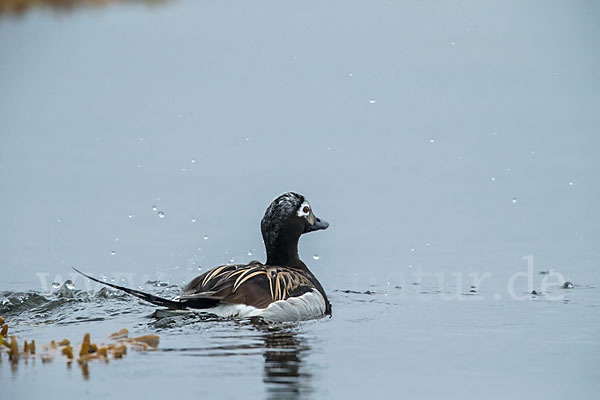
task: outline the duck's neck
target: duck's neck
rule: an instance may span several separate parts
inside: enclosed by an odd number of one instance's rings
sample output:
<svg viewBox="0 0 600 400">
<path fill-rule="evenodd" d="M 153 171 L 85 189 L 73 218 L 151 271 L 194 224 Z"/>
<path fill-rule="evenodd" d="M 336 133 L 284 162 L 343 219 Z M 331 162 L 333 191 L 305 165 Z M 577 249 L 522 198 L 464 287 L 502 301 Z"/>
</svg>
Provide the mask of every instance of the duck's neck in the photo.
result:
<svg viewBox="0 0 600 400">
<path fill-rule="evenodd" d="M 266 265 L 277 266 L 283 266 L 295 268 L 308 271 L 307 267 L 300 259 L 298 253 L 298 240 L 293 241 L 283 242 L 278 242 L 271 246 L 266 245 L 267 257 Z"/>
</svg>

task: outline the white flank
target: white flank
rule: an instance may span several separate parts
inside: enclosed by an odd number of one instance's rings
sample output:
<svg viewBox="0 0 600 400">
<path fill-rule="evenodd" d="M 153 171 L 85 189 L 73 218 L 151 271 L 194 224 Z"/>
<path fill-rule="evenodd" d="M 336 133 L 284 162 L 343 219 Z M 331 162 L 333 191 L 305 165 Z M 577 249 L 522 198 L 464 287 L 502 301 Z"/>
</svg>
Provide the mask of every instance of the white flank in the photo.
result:
<svg viewBox="0 0 600 400">
<path fill-rule="evenodd" d="M 296 321 L 313 319 L 323 317 L 325 313 L 326 307 L 325 300 L 318 290 L 314 289 L 298 297 L 291 297 L 286 300 L 282 300 L 272 303 L 265 309 L 259 315 L 268 320 L 277 321 Z"/>
<path fill-rule="evenodd" d="M 226 318 L 239 318 L 259 316 L 266 320 L 279 322 L 309 320 L 323 317 L 325 313 L 326 307 L 324 298 L 318 290 L 314 289 L 298 297 L 291 297 L 286 300 L 282 300 L 272 303 L 266 308 L 263 309 L 245 305 L 237 304 L 222 304 L 212 308 L 206 309 L 192 310 L 195 312 L 207 313 Z"/>
</svg>

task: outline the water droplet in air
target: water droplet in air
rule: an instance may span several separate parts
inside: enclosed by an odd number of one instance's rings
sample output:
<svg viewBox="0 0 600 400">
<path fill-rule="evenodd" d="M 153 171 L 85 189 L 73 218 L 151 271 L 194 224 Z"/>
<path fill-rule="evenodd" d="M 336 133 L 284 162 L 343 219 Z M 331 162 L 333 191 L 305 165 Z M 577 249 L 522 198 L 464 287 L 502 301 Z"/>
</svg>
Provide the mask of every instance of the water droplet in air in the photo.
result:
<svg viewBox="0 0 600 400">
<path fill-rule="evenodd" d="M 515 197 L 512 199 L 512 203 L 514 204 L 517 203 L 518 200 L 517 197 Z"/>
<path fill-rule="evenodd" d="M 248 256 L 252 256 L 252 253 L 249 249 L 247 253 Z"/>
<path fill-rule="evenodd" d="M 411 248 L 410 251 L 413 252 L 416 250 L 413 248 Z"/>
<path fill-rule="evenodd" d="M 164 218 L 165 216 L 164 212 L 160 211 L 158 213 L 159 218 Z"/>
<path fill-rule="evenodd" d="M 575 183 L 571 181 L 567 184 L 569 184 L 569 186 L 573 186 L 574 184 Z"/>
<path fill-rule="evenodd" d="M 456 42 L 452 41 L 451 44 L 453 46 L 457 45 L 456 44 Z"/>
<path fill-rule="evenodd" d="M 75 286 L 71 280 L 67 280 L 65 283 L 65 287 L 70 290 L 76 289 L 75 288 Z"/>
<path fill-rule="evenodd" d="M 128 216 L 129 219 L 132 219 L 133 217 L 132 213 L 131 215 L 130 213 Z"/>
<path fill-rule="evenodd" d="M 204 240 L 208 240 L 208 235 L 205 235 L 204 238 Z"/>
<path fill-rule="evenodd" d="M 61 286 L 59 282 L 55 281 L 53 281 L 51 285 L 52 285 L 52 288 L 57 289 L 61 287 L 59 286 Z"/>
<path fill-rule="evenodd" d="M 155 205 L 153 205 L 152 208 L 153 211 L 157 211 L 157 206 Z"/>
<path fill-rule="evenodd" d="M 376 100 L 374 99 L 370 99 L 369 102 L 371 104 L 375 104 L 376 102 Z"/>
<path fill-rule="evenodd" d="M 196 221 L 195 217 L 194 219 L 193 217 L 191 220 L 192 223 L 195 223 Z"/>
<path fill-rule="evenodd" d="M 317 254 L 314 254 L 313 257 L 314 260 L 317 260 L 321 257 Z"/>
<path fill-rule="evenodd" d="M 57 222 L 60 223 L 61 221 L 61 219 L 57 219 Z"/>
<path fill-rule="evenodd" d="M 202 269 L 201 265 L 200 267 L 199 265 L 197 268 L 198 271 L 201 271 Z"/>
<path fill-rule="evenodd" d="M 182 168 L 181 170 L 182 172 L 186 172 L 188 170 L 186 168 Z"/>
<path fill-rule="evenodd" d="M 191 163 L 195 163 L 196 162 L 195 159 L 191 159 Z"/>
<path fill-rule="evenodd" d="M 431 143 L 434 143 L 435 141 L 436 140 L 432 138 L 428 141 Z"/>
<path fill-rule="evenodd" d="M 112 256 L 116 255 L 116 251 L 112 250 L 114 251 L 110 251 L 112 252 L 110 253 Z"/>
</svg>

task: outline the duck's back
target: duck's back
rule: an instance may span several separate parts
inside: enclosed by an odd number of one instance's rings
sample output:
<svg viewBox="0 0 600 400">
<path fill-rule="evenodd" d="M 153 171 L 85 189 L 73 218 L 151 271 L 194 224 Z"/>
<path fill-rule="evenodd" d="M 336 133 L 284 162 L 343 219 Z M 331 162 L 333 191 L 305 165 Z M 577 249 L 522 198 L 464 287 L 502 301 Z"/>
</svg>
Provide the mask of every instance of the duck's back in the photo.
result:
<svg viewBox="0 0 600 400">
<path fill-rule="evenodd" d="M 247 265 L 224 265 L 210 270 L 192 280 L 174 300 L 180 301 L 186 308 L 197 309 L 223 316 L 262 316 L 269 319 L 280 320 L 297 320 L 317 318 L 330 313 L 331 308 L 321 285 L 310 271 L 280 266 L 267 266 L 255 261 Z"/>
</svg>

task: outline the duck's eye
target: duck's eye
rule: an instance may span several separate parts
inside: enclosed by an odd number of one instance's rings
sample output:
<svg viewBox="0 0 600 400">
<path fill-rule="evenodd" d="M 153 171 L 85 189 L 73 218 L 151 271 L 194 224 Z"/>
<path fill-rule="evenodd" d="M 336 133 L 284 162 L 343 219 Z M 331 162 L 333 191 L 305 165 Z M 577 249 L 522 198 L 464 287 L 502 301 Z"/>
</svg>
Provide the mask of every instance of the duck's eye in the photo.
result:
<svg viewBox="0 0 600 400">
<path fill-rule="evenodd" d="M 306 206 L 303 208 L 303 212 L 308 214 L 310 210 L 311 209 L 307 206 Z"/>
</svg>

